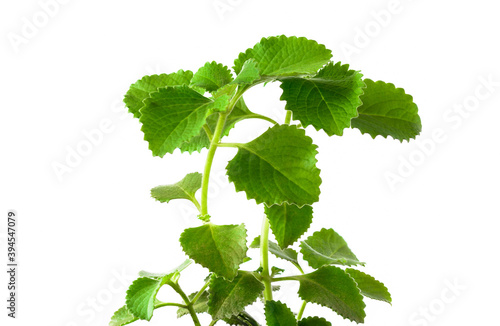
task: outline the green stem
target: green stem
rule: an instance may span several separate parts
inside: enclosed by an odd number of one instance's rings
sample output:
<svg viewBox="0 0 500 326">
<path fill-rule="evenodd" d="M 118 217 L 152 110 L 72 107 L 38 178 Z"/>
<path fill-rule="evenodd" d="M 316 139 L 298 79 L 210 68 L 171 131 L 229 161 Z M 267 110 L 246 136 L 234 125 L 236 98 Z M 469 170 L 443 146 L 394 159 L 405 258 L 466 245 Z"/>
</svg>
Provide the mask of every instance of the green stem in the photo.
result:
<svg viewBox="0 0 500 326">
<path fill-rule="evenodd" d="M 225 122 L 227 117 L 227 113 L 220 113 L 219 117 L 213 137 L 209 148 L 206 160 L 202 181 L 201 207 L 201 216 L 205 218 L 208 214 L 208 190 L 210 174 L 213 161 L 217 146 L 220 140 Z M 209 218 L 205 220 L 209 221 Z"/>
<path fill-rule="evenodd" d="M 177 283 L 171 282 L 167 283 L 180 295 L 186 304 L 186 308 L 189 312 L 192 318 L 193 322 L 195 326 L 201 326 L 201 324 L 194 309 L 193 304 L 189 299 L 188 297 Z"/>
<path fill-rule="evenodd" d="M 269 222 L 266 216 L 264 216 L 262 225 L 260 249 L 261 249 L 261 264 L 262 270 L 261 274 L 262 276 L 262 280 L 265 286 L 264 297 L 266 301 L 272 300 L 272 291 L 271 278 L 269 272 L 269 266 L 268 262 L 269 258 L 269 253 L 268 249 L 269 243 Z"/>
<path fill-rule="evenodd" d="M 192 304 L 194 305 L 198 300 L 209 285 L 211 280 L 210 278 L 191 301 Z"/>
<path fill-rule="evenodd" d="M 208 325 L 211 326 L 215 325 L 218 321 L 219 320 L 212 320 L 210 324 Z"/>
<path fill-rule="evenodd" d="M 242 145 L 243 144 L 237 143 L 220 143 L 216 145 L 219 147 L 236 147 L 236 148 Z"/>
<path fill-rule="evenodd" d="M 303 301 L 302 305 L 299 312 L 297 316 L 297 321 L 300 321 L 302 318 L 305 308 L 307 304 L 307 302 L 305 301 Z"/>
<path fill-rule="evenodd" d="M 285 120 L 285 124 L 289 125 L 291 121 L 292 113 L 292 111 L 288 110 L 286 114 Z"/>
<path fill-rule="evenodd" d="M 259 119 L 267 121 L 273 124 L 278 124 L 275 120 L 269 117 L 263 115 L 257 114 L 253 114 L 245 116 L 246 119 Z"/>
<path fill-rule="evenodd" d="M 299 276 L 289 276 L 287 277 L 281 277 L 273 278 L 272 277 L 271 282 L 290 281 L 297 281 L 297 277 Z"/>
<path fill-rule="evenodd" d="M 174 303 L 162 303 L 157 305 L 156 304 L 155 309 L 157 308 L 169 306 L 173 306 L 181 308 L 187 308 L 187 306 L 182 304 Z"/>
</svg>

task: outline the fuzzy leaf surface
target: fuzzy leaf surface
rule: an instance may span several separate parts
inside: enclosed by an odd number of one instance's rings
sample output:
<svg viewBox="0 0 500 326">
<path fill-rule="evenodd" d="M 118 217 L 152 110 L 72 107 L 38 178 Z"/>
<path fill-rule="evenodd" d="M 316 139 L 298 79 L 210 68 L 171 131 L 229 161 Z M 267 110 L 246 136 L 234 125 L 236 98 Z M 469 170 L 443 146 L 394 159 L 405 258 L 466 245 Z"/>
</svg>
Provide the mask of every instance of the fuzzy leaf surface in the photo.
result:
<svg viewBox="0 0 500 326">
<path fill-rule="evenodd" d="M 253 58 L 257 63 L 257 67 L 261 76 L 289 76 L 305 74 L 313 74 L 330 60 L 332 52 L 322 45 L 313 40 L 309 40 L 303 37 L 288 37 L 281 35 L 282 36 L 264 38 L 252 48 L 248 49 L 235 60 L 234 70 L 238 75 L 241 71 L 245 62 L 249 59 Z"/>
<path fill-rule="evenodd" d="M 260 79 L 260 75 L 259 71 L 257 67 L 257 63 L 254 59 L 250 59 L 246 61 L 245 61 L 243 65 L 241 70 L 233 82 L 235 84 L 241 84 L 246 85 L 251 84 L 256 81 Z"/>
<path fill-rule="evenodd" d="M 194 309 L 197 314 L 205 313 L 208 312 L 208 303 L 209 293 L 206 291 L 201 295 L 193 306 Z M 177 311 L 177 318 L 184 316 L 189 314 L 189 310 L 185 308 L 179 308 Z M 194 300 L 192 299 L 197 295 L 197 291 L 193 293 L 188 296 L 190 300 Z"/>
<path fill-rule="evenodd" d="M 352 120 L 352 127 L 360 130 L 363 134 L 368 132 L 374 139 L 378 134 L 384 137 L 391 136 L 399 141 L 413 139 L 420 134 L 422 127 L 417 105 L 413 101 L 412 96 L 405 93 L 404 89 L 397 88 L 392 84 L 379 81 L 375 82 L 369 79 L 365 79 L 366 87 L 361 98 L 363 104 L 358 108 L 359 116 Z"/>
<path fill-rule="evenodd" d="M 285 109 L 293 112 L 293 119 L 301 122 L 304 127 L 311 125 L 317 130 L 323 129 L 329 136 L 336 135 L 343 136 L 343 130 L 351 125 L 351 119 L 358 115 L 357 109 L 361 104 L 360 96 L 363 92 L 364 84 L 362 80 L 362 74 L 354 70 L 350 70 L 348 65 L 335 64 L 330 63 L 321 70 L 312 78 L 289 78 L 283 80 L 281 86 L 283 93 L 280 99 L 287 101 Z"/>
<path fill-rule="evenodd" d="M 230 325 L 245 326 L 260 326 L 260 324 L 250 315 L 245 311 L 243 311 L 237 315 L 233 316 L 229 318 L 223 319 L 226 323 Z"/>
<path fill-rule="evenodd" d="M 355 282 L 348 274 L 338 267 L 330 266 L 325 266 L 311 273 L 294 277 L 300 282 L 298 294 L 305 301 L 318 304 L 330 308 L 344 318 L 354 321 L 362 324 L 366 315 L 364 311 L 365 305 L 363 301 L 363 297 Z"/>
<path fill-rule="evenodd" d="M 242 312 L 246 306 L 255 302 L 264 289 L 264 285 L 259 281 L 256 278 L 252 273 L 244 271 L 239 271 L 238 275 L 231 282 L 221 277 L 214 277 L 211 282 L 209 292 L 208 311 L 213 319 L 220 319 L 229 318 Z"/>
<path fill-rule="evenodd" d="M 295 250 L 291 248 L 281 249 L 278 244 L 275 243 L 271 241 L 269 241 L 269 243 L 268 247 L 269 251 L 277 257 L 290 262 L 294 264 L 294 265 L 298 265 L 298 254 Z M 260 248 L 260 236 L 257 236 L 253 241 L 250 246 L 250 248 Z"/>
<path fill-rule="evenodd" d="M 183 249 L 186 254 L 197 263 L 209 269 L 209 271 L 227 279 L 231 280 L 237 275 L 239 266 L 245 259 L 247 250 L 246 241 L 246 230 L 243 224 L 239 225 L 216 225 L 211 223 L 207 223 L 199 227 L 185 229 L 180 238 L 180 242 Z"/>
<path fill-rule="evenodd" d="M 343 238 L 332 229 L 323 229 L 316 232 L 305 240 L 301 242 L 301 252 L 303 255 L 304 260 L 308 262 L 310 266 L 316 269 L 329 264 L 350 266 L 357 265 L 364 265 L 364 263 L 360 262 L 352 252 Z"/>
<path fill-rule="evenodd" d="M 144 101 L 144 106 L 141 110 L 141 114 L 140 121 L 143 125 L 141 130 L 144 132 L 144 139 L 149 142 L 149 147 L 152 151 L 153 155 L 162 157 L 167 153 L 171 153 L 184 142 L 199 134 L 206 121 L 206 118 L 213 101 L 201 95 L 187 86 L 177 86 L 173 87 L 161 88 Z"/>
<path fill-rule="evenodd" d="M 202 182 L 202 174 L 197 172 L 186 175 L 181 181 L 171 185 L 158 186 L 152 189 L 151 190 L 151 196 L 157 200 L 161 202 L 168 202 L 174 199 L 186 199 L 196 203 L 195 192 L 201 188 Z"/>
<path fill-rule="evenodd" d="M 390 304 L 392 301 L 391 296 L 388 290 L 384 284 L 371 276 L 358 270 L 349 268 L 345 270 L 356 282 L 358 287 L 361 291 L 361 294 L 372 299 L 386 302 Z"/>
<path fill-rule="evenodd" d="M 191 84 L 205 89 L 210 92 L 212 92 L 231 82 L 233 79 L 231 72 L 226 66 L 217 63 L 214 61 L 212 62 L 208 62 L 195 73 L 191 81 Z"/>
<path fill-rule="evenodd" d="M 280 247 L 283 249 L 291 245 L 301 237 L 307 230 L 312 222 L 313 214 L 312 206 L 308 205 L 304 205 L 302 208 L 292 204 L 285 203 L 281 205 L 274 205 L 270 207 L 265 206 L 265 213 L 269 221 L 272 230 Z"/>
<path fill-rule="evenodd" d="M 294 126 L 284 125 L 276 125 L 249 143 L 239 145 L 237 154 L 226 167 L 229 180 L 235 184 L 236 191 L 245 191 L 248 199 L 255 199 L 258 204 L 263 202 L 268 206 L 276 204 L 280 205 L 285 202 L 292 203 L 301 206 L 318 201 L 320 192 L 319 187 L 321 183 L 320 171 L 316 166 L 317 146 L 312 143 L 312 139 L 305 135 L 305 131 Z"/>
<path fill-rule="evenodd" d="M 168 86 L 176 86 L 189 85 L 193 74 L 191 71 L 187 71 L 179 70 L 178 72 L 167 74 L 145 76 L 130 86 L 130 87 L 124 98 L 124 102 L 132 114 L 138 119 L 141 115 L 140 110 L 144 105 L 143 101 L 150 96 L 150 93 L 155 92 L 160 88 Z"/>
<path fill-rule="evenodd" d="M 324 319 L 325 318 L 315 317 L 309 317 L 301 319 L 298 323 L 298 326 L 332 326 L 332 324 Z"/>
<path fill-rule="evenodd" d="M 265 313 L 266 321 L 268 326 L 290 326 L 297 325 L 297 322 L 293 313 L 285 304 L 278 301 L 270 301 L 265 301 Z"/>
<path fill-rule="evenodd" d="M 110 321 L 109 326 L 121 326 L 129 324 L 139 319 L 139 318 L 135 317 L 128 309 L 127 306 L 123 306 L 115 312 Z"/>
</svg>

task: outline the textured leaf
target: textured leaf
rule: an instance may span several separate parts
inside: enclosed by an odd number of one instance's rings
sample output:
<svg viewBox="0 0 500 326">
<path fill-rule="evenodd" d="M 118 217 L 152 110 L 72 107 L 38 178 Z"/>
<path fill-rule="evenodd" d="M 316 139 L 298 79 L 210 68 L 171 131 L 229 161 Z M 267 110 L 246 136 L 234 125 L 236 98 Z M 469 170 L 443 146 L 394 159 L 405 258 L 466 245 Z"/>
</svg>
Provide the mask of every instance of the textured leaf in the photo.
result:
<svg viewBox="0 0 500 326">
<path fill-rule="evenodd" d="M 331 326 L 332 324 L 324 319 L 325 318 L 315 317 L 308 317 L 303 319 L 302 319 L 298 322 L 298 326 Z"/>
<path fill-rule="evenodd" d="M 374 138 L 378 135 L 385 137 L 390 136 L 401 141 L 414 138 L 420 133 L 422 128 L 417 106 L 413 101 L 412 95 L 405 94 L 404 89 L 397 88 L 392 84 L 379 81 L 375 82 L 369 79 L 365 79 L 366 87 L 361 98 L 363 104 L 358 108 L 359 116 L 352 120 L 352 127 L 360 130 L 363 134 L 368 133 Z"/>
<path fill-rule="evenodd" d="M 281 86 L 283 92 L 281 99 L 287 102 L 285 109 L 293 112 L 293 119 L 301 122 L 304 127 L 311 125 L 317 130 L 323 129 L 329 136 L 336 135 L 342 136 L 344 128 L 350 127 L 351 119 L 358 115 L 357 109 L 361 104 L 360 96 L 363 92 L 364 83 L 361 78 L 362 74 L 354 70 L 350 70 L 348 65 L 335 64 L 330 63 L 320 71 L 312 78 L 291 78 L 283 80 Z"/>
<path fill-rule="evenodd" d="M 115 312 L 110 321 L 109 326 L 121 326 L 129 324 L 139 319 L 133 315 L 127 308 L 126 306 L 123 306 Z"/>
<path fill-rule="evenodd" d="M 140 121 L 143 125 L 142 130 L 146 136 L 143 138 L 149 142 L 149 147 L 152 151 L 153 155 L 162 157 L 167 153 L 171 153 L 184 142 L 199 134 L 206 121 L 206 118 L 213 101 L 203 96 L 186 86 L 177 86 L 173 87 L 161 88 L 144 101 L 144 107 L 140 110 L 141 114 Z"/>
<path fill-rule="evenodd" d="M 313 215 L 312 206 L 306 205 L 300 208 L 296 205 L 283 203 L 282 205 L 274 205 L 270 207 L 265 206 L 265 212 L 269 221 L 272 230 L 280 247 L 283 249 L 291 245 L 301 237 L 308 229 L 312 221 Z"/>
<path fill-rule="evenodd" d="M 265 306 L 265 314 L 267 326 L 290 326 L 297 325 L 297 321 L 296 321 L 294 313 L 283 303 L 279 301 L 266 301 Z"/>
<path fill-rule="evenodd" d="M 215 225 L 210 222 L 199 227 L 185 229 L 180 238 L 181 245 L 185 253 L 197 263 L 207 268 L 212 272 L 229 280 L 231 280 L 236 277 L 239 265 L 243 262 L 247 252 L 246 241 L 246 230 L 243 224 L 239 225 Z"/>
<path fill-rule="evenodd" d="M 194 309 L 197 314 L 206 313 L 208 312 L 208 303 L 209 293 L 206 291 L 201 295 L 193 306 Z M 177 311 L 177 318 L 179 318 L 185 315 L 189 315 L 189 310 L 185 308 L 179 308 Z M 189 295 L 189 299 L 192 301 L 197 294 L 197 292 L 196 292 Z"/>
<path fill-rule="evenodd" d="M 353 279 L 348 274 L 338 267 L 330 266 L 325 266 L 311 273 L 293 277 L 300 282 L 299 295 L 305 301 L 318 304 L 329 308 L 336 312 L 341 316 L 352 321 L 359 323 L 363 323 L 365 315 L 363 298 Z"/>
<path fill-rule="evenodd" d="M 286 270 L 273 266 L 271 269 L 271 277 L 274 277 L 279 275 L 281 274 Z"/>
<path fill-rule="evenodd" d="M 202 174 L 197 172 L 186 175 L 181 181 L 171 185 L 165 185 L 156 187 L 151 190 L 151 196 L 157 200 L 161 202 L 168 202 L 174 199 L 186 199 L 192 201 L 193 203 L 197 203 L 195 196 L 196 191 L 201 188 L 202 182 Z"/>
<path fill-rule="evenodd" d="M 373 277 L 358 270 L 349 268 L 345 270 L 356 282 L 359 289 L 361 290 L 361 294 L 367 297 L 377 300 L 384 301 L 388 303 L 392 302 L 391 296 L 384 284 L 374 278 Z"/>
<path fill-rule="evenodd" d="M 251 304 L 256 301 L 259 295 L 264 289 L 264 285 L 254 277 L 253 273 L 243 271 L 239 271 L 238 276 L 232 281 L 228 281 L 221 277 L 214 277 L 210 285 L 208 307 L 209 314 L 215 319 L 220 319 L 229 318 L 242 312 L 246 306 Z"/>
<path fill-rule="evenodd" d="M 195 73 L 191 81 L 191 84 L 205 89 L 208 91 L 212 92 L 231 82 L 233 79 L 231 72 L 226 66 L 217 63 L 214 61 L 212 62 L 208 62 Z"/>
<path fill-rule="evenodd" d="M 134 117 L 139 118 L 141 115 L 140 110 L 144 105 L 143 101 L 150 96 L 150 93 L 155 92 L 160 88 L 168 86 L 174 86 L 189 85 L 191 79 L 194 74 L 190 71 L 186 71 L 180 70 L 176 73 L 145 76 L 132 85 L 124 97 L 124 102 L 128 108 L 129 112 L 133 113 Z"/>
<path fill-rule="evenodd" d="M 234 81 L 232 82 L 235 84 L 251 84 L 255 81 L 260 79 L 260 76 L 259 71 L 257 67 L 257 63 L 254 59 L 250 59 L 244 62 L 241 70 Z"/>
<path fill-rule="evenodd" d="M 247 326 L 260 326 L 260 324 L 251 316 L 246 312 L 244 311 L 239 314 L 230 318 L 223 319 L 226 323 L 230 325 Z"/>
<path fill-rule="evenodd" d="M 191 260 L 186 260 L 183 264 L 166 274 L 155 274 L 142 271 L 140 274 L 142 276 L 134 281 L 127 291 L 126 300 L 126 306 L 131 313 L 138 318 L 149 321 L 151 318 L 157 302 L 156 295 L 161 287 L 175 277 L 184 269 L 191 264 Z"/>
<path fill-rule="evenodd" d="M 298 259 L 297 261 L 298 254 L 295 250 L 290 248 L 282 249 L 275 243 L 271 241 L 269 241 L 269 243 L 268 247 L 269 251 L 277 257 L 288 261 L 296 265 L 298 265 Z M 257 236 L 253 241 L 250 246 L 250 248 L 260 248 L 260 236 Z"/>
<path fill-rule="evenodd" d="M 257 64 L 261 76 L 290 76 L 304 74 L 313 74 L 330 60 L 331 56 L 331 51 L 326 49 L 324 45 L 319 44 L 315 41 L 307 39 L 303 37 L 287 37 L 283 35 L 276 37 L 263 38 L 252 49 L 247 49 L 244 53 L 240 53 L 239 57 L 235 61 L 234 71 L 239 74 L 245 62 L 249 59 L 254 58 Z"/>
<path fill-rule="evenodd" d="M 352 266 L 353 265 L 364 265 L 364 263 L 360 262 L 352 252 L 343 238 L 332 229 L 324 229 L 316 232 L 305 240 L 301 242 L 301 252 L 303 255 L 304 260 L 308 261 L 310 266 L 316 269 L 322 266 L 331 264 Z"/>
<path fill-rule="evenodd" d="M 227 118 L 226 121 L 223 132 L 223 136 L 227 136 L 230 130 L 234 127 L 236 123 L 247 118 L 248 116 L 252 116 L 253 114 L 248 108 L 242 98 L 240 98 L 233 110 Z M 185 142 L 180 146 L 181 152 L 187 152 L 191 153 L 195 151 L 200 152 L 203 148 L 207 148 L 210 146 L 210 142 L 205 130 L 201 130 L 198 134 L 187 142 Z M 218 114 L 213 114 L 208 116 L 206 120 L 208 127 L 211 130 L 212 134 L 215 130 L 218 118 Z"/>
<path fill-rule="evenodd" d="M 234 183 L 237 191 L 245 191 L 249 199 L 255 199 L 257 203 L 264 203 L 269 206 L 286 202 L 296 204 L 300 206 L 318 201 L 319 197 L 321 180 L 319 175 L 320 171 L 316 166 L 317 146 L 313 144 L 311 138 L 305 135 L 305 131 L 294 126 L 282 125 L 276 125 L 265 132 L 259 137 L 248 143 L 239 145 L 237 154 L 229 163 L 226 169 L 230 181 Z"/>
</svg>

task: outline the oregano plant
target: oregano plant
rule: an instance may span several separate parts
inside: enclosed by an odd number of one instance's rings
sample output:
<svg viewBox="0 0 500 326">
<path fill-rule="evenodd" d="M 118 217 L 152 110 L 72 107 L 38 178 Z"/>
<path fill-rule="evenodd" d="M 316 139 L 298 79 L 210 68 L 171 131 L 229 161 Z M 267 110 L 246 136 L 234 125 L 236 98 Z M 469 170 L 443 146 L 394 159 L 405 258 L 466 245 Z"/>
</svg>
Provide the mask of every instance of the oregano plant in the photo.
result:
<svg viewBox="0 0 500 326">
<path fill-rule="evenodd" d="M 331 61 L 332 53 L 325 46 L 306 38 L 280 36 L 266 38 L 237 56 L 232 70 L 217 62 L 208 62 L 196 72 L 180 70 L 174 73 L 146 76 L 131 85 L 124 100 L 129 110 L 141 123 L 144 136 L 154 156 L 162 157 L 178 149 L 182 152 L 200 152 L 207 148 L 204 167 L 170 184 L 156 187 L 151 190 L 152 197 L 161 202 L 181 199 L 190 201 L 199 212 L 199 223 L 184 230 L 180 237 L 181 247 L 189 259 L 168 273 L 160 274 L 141 272 L 127 291 L 126 304 L 113 315 L 109 326 L 121 326 L 140 320 L 151 320 L 156 309 L 173 306 L 179 318 L 191 318 L 194 325 L 201 325 L 197 314 L 207 313 L 213 318 L 209 326 L 222 322 L 232 325 L 260 325 L 245 309 L 260 298 L 264 301 L 264 315 L 268 326 L 324 326 L 332 324 L 321 317 L 304 317 L 304 309 L 309 302 L 329 308 L 344 318 L 362 324 L 365 319 L 365 297 L 391 303 L 391 297 L 384 284 L 362 271 L 364 264 L 349 248 L 345 240 L 333 229 L 320 229 L 294 246 L 309 228 L 313 219 L 313 204 L 319 201 L 321 180 L 316 158 L 317 147 L 304 128 L 310 125 L 330 136 L 342 136 L 345 128 L 356 128 L 374 138 L 380 135 L 401 141 L 415 138 L 422 130 L 417 108 L 411 96 L 392 84 L 363 78 L 362 74 L 345 64 Z M 237 154 L 226 164 L 227 176 L 236 189 L 263 206 L 262 234 L 250 240 L 245 225 L 218 225 L 216 216 L 209 215 L 207 197 L 213 160 L 217 151 L 226 147 L 237 148 Z M 255 113 L 245 104 L 244 95 L 253 86 L 278 81 L 283 91 L 281 100 L 285 101 L 286 118 L 282 121 L 276 121 L 267 116 Z M 270 123 L 269 129 L 248 143 L 229 143 L 222 140 L 245 119 L 263 119 Z M 187 295 L 181 287 L 180 275 L 194 262 L 208 269 L 207 275 L 199 275 L 206 282 L 199 291 Z M 289 303 L 273 300 L 273 291 L 286 281 L 299 282 L 298 295 L 303 302 L 302 307 L 289 307 Z M 243 271 L 239 266 L 248 260 L 247 252 L 252 249 L 260 250 L 260 269 Z M 161 301 L 155 297 L 162 286 L 170 286 L 179 296 L 170 302 Z M 268 265 L 270 253 L 291 264 L 292 272 Z M 299 254 L 313 271 L 306 274 L 300 264 Z M 270 241 L 270 231 L 276 241 Z"/>
</svg>

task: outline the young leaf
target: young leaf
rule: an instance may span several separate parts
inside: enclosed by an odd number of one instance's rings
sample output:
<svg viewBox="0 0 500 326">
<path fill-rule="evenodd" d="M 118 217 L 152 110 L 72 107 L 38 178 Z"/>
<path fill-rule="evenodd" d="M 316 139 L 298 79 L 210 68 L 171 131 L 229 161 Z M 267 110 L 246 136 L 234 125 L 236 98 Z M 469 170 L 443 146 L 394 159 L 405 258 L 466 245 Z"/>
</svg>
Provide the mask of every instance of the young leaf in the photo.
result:
<svg viewBox="0 0 500 326">
<path fill-rule="evenodd" d="M 215 225 L 210 222 L 199 227 L 185 229 L 180 238 L 181 245 L 185 253 L 197 263 L 207 268 L 212 272 L 231 281 L 237 275 L 239 265 L 243 262 L 247 252 L 246 241 L 246 230 L 243 224 L 239 225 Z"/>
<path fill-rule="evenodd" d="M 259 295 L 264 289 L 264 285 L 254 277 L 253 273 L 243 271 L 239 271 L 238 276 L 235 277 L 233 281 L 228 281 L 221 277 L 214 277 L 210 285 L 209 292 L 208 311 L 214 320 L 228 318 L 238 314 L 243 311 L 246 306 L 251 304 L 256 301 Z"/>
<path fill-rule="evenodd" d="M 210 92 L 212 92 L 231 82 L 233 79 L 231 72 L 226 66 L 217 63 L 214 61 L 212 62 L 208 62 L 195 73 L 191 81 L 191 84 L 205 89 Z"/>
<path fill-rule="evenodd" d="M 123 306 L 115 312 L 110 321 L 109 326 L 121 326 L 126 325 L 138 320 L 139 318 L 135 317 L 128 309 L 127 306 Z"/>
<path fill-rule="evenodd" d="M 251 316 L 245 311 L 243 311 L 237 315 L 233 316 L 229 318 L 223 319 L 226 323 L 230 325 L 245 326 L 260 326 L 260 324 Z"/>
<path fill-rule="evenodd" d="M 325 318 L 315 317 L 308 317 L 303 319 L 302 319 L 298 322 L 298 326 L 331 326 L 332 324 L 324 319 Z"/>
<path fill-rule="evenodd" d="M 162 157 L 167 153 L 171 153 L 184 142 L 189 140 L 199 133 L 206 121 L 206 117 L 213 101 L 203 96 L 186 86 L 177 86 L 175 87 L 160 88 L 157 92 L 151 93 L 149 98 L 144 101 L 144 107 L 140 110 L 141 114 L 140 121 L 143 125 L 142 130 L 145 136 L 144 139 L 149 142 L 149 147 L 152 151 L 153 155 Z"/>
<path fill-rule="evenodd" d="M 144 105 L 143 101 L 150 97 L 150 93 L 155 92 L 160 88 L 163 88 L 167 86 L 176 86 L 189 85 L 191 79 L 194 74 L 190 71 L 186 71 L 180 70 L 176 73 L 145 76 L 132 85 L 124 97 L 124 102 L 132 114 L 138 119 L 141 115 L 140 110 Z"/>
<path fill-rule="evenodd" d="M 308 261 L 310 266 L 316 269 L 322 266 L 331 264 L 352 266 L 353 265 L 364 265 L 364 263 L 360 262 L 352 252 L 343 238 L 332 229 L 324 229 L 316 232 L 305 240 L 301 242 L 301 252 L 303 255 L 304 260 Z"/>
<path fill-rule="evenodd" d="M 174 199 L 186 199 L 191 201 L 197 205 L 197 201 L 195 197 L 196 191 L 201 188 L 202 182 L 202 174 L 197 172 L 186 175 L 181 181 L 171 185 L 158 186 L 152 189 L 151 190 L 151 196 L 157 200 L 161 202 L 168 202 Z"/>
<path fill-rule="evenodd" d="M 412 95 L 405 94 L 404 89 L 397 88 L 392 84 L 379 81 L 375 82 L 369 79 L 365 79 L 366 87 L 364 93 L 361 97 L 362 105 L 358 108 L 359 116 L 352 120 L 352 127 L 360 130 L 363 134 L 368 133 L 374 138 L 378 135 L 385 137 L 390 136 L 401 141 L 415 138 L 420 133 L 422 128 L 417 106 L 413 101 Z"/>
<path fill-rule="evenodd" d="M 283 249 L 291 245 L 301 237 L 308 229 L 312 221 L 313 215 L 313 211 L 311 205 L 305 205 L 300 208 L 295 205 L 285 203 L 281 205 L 274 205 L 270 207 L 265 206 L 265 212 L 269 221 L 272 230 L 280 247 Z"/>
<path fill-rule="evenodd" d="M 391 296 L 387 289 L 383 283 L 378 281 L 373 277 L 358 270 L 349 268 L 345 270 L 356 282 L 358 287 L 361 291 L 361 294 L 367 297 L 377 300 L 383 301 L 391 304 L 392 301 Z"/>
<path fill-rule="evenodd" d="M 253 58 L 257 63 L 257 67 L 261 76 L 290 76 L 304 74 L 313 74 L 330 60 L 331 56 L 331 51 L 326 49 L 324 45 L 319 44 L 315 41 L 307 39 L 303 37 L 287 37 L 283 35 L 276 37 L 263 38 L 252 49 L 247 49 L 244 53 L 240 53 L 238 59 L 236 59 L 234 69 L 238 75 L 241 71 L 245 62 L 249 59 Z"/>
<path fill-rule="evenodd" d="M 317 146 L 313 144 L 311 138 L 305 135 L 305 131 L 294 126 L 284 125 L 276 125 L 265 132 L 259 137 L 248 143 L 239 145 L 237 154 L 226 167 L 229 180 L 235 184 L 236 191 L 245 191 L 248 199 L 255 199 L 257 203 L 264 203 L 269 206 L 286 202 L 301 206 L 318 201 L 319 197 L 321 180 L 319 175 L 320 171 L 316 166 Z"/>
<path fill-rule="evenodd" d="M 311 125 L 317 130 L 323 129 L 329 136 L 336 135 L 342 136 L 344 129 L 350 126 L 352 118 L 358 115 L 357 109 L 361 104 L 360 96 L 363 92 L 364 83 L 361 78 L 362 74 L 354 70 L 350 70 L 348 65 L 335 64 L 330 63 L 321 70 L 312 78 L 291 78 L 283 80 L 281 86 L 283 93 L 280 99 L 288 101 L 284 109 L 293 111 L 293 119 L 301 122 L 304 127 Z"/>
<path fill-rule="evenodd" d="M 341 316 L 352 321 L 362 324 L 366 315 L 364 311 L 365 306 L 362 296 L 353 279 L 348 274 L 338 267 L 331 266 L 327 266 L 319 269 L 312 273 L 293 277 L 300 282 L 298 294 L 305 301 L 318 304 L 329 308 L 336 312 Z"/>
<path fill-rule="evenodd" d="M 205 313 L 208 312 L 208 303 L 209 293 L 206 291 L 201 295 L 193 306 L 194 309 L 197 314 Z M 189 314 L 189 310 L 185 308 L 179 308 L 177 311 L 177 318 L 184 316 Z M 197 294 L 197 292 L 196 292 L 189 295 L 189 299 L 192 300 Z"/>
<path fill-rule="evenodd" d="M 259 71 L 257 67 L 257 63 L 254 59 L 250 59 L 246 61 L 245 61 L 243 65 L 241 70 L 234 81 L 232 82 L 235 84 L 251 84 L 257 80 L 261 78 L 260 77 Z"/>
<path fill-rule="evenodd" d="M 266 321 L 268 326 L 290 326 L 297 325 L 297 322 L 293 313 L 285 304 L 278 301 L 266 301 L 265 306 L 265 311 Z"/>
<path fill-rule="evenodd" d="M 298 254 L 295 250 L 290 248 L 282 249 L 275 243 L 271 241 L 269 241 L 269 243 L 268 247 L 269 251 L 277 257 L 282 259 L 288 261 L 297 266 L 299 265 L 297 260 Z M 250 248 L 260 248 L 260 236 L 257 236 L 253 241 L 250 246 Z"/>
</svg>

